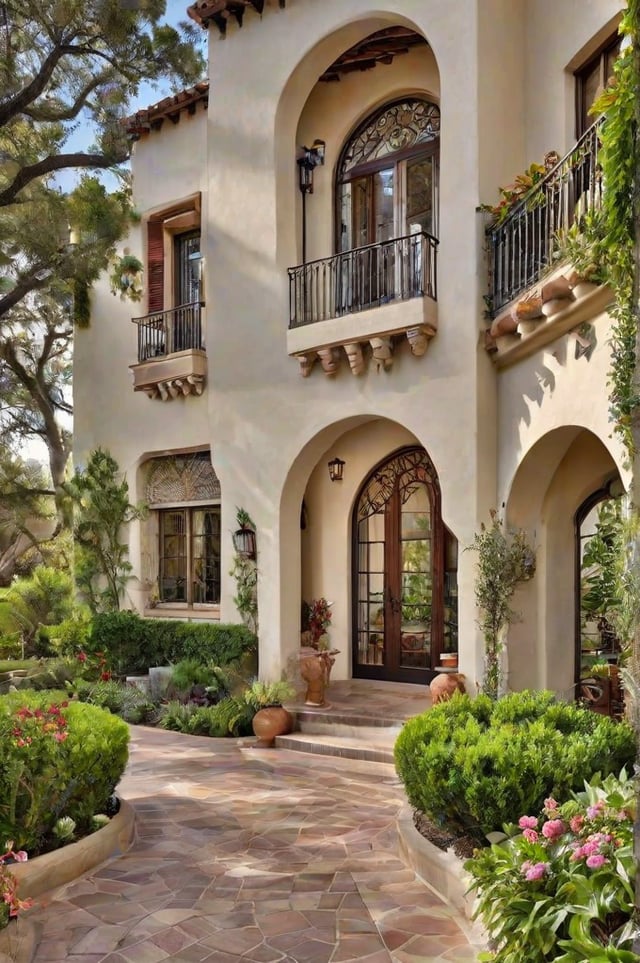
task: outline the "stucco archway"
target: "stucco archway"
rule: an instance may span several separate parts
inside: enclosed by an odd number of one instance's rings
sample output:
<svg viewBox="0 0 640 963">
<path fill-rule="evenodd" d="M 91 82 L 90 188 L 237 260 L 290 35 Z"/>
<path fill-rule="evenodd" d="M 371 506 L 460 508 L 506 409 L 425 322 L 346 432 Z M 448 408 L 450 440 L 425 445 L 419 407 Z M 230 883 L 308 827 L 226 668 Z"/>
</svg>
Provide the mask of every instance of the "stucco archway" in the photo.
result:
<svg viewBox="0 0 640 963">
<path fill-rule="evenodd" d="M 315 250 L 311 244 L 310 258 L 329 255 L 332 245 L 332 199 L 335 169 L 342 145 L 348 133 L 375 107 L 393 98 L 416 93 L 438 102 L 440 81 L 437 63 L 428 38 L 418 25 L 394 11 L 377 10 L 354 15 L 329 30 L 299 61 L 283 87 L 276 111 L 275 132 L 276 165 L 277 259 L 283 268 L 300 261 L 300 229 L 301 207 L 295 166 L 292 162 L 301 146 L 320 137 L 326 144 L 327 170 L 316 178 L 314 209 L 323 211 L 315 231 Z M 394 26 L 407 28 L 426 40 L 423 50 L 410 52 L 404 59 L 411 62 L 403 68 L 398 57 L 390 66 L 379 66 L 365 74 L 351 74 L 339 84 L 319 82 L 319 78 L 344 52 L 371 35 Z M 293 219 L 290 211 L 297 211 Z"/>
<path fill-rule="evenodd" d="M 420 440 L 405 427 L 389 419 L 369 415 L 346 419 L 321 429 L 303 448 L 293 462 L 283 486 L 280 503 L 280 571 L 282 626 L 280 666 L 291 669 L 291 660 L 296 658 L 299 641 L 301 600 L 324 596 L 332 602 L 331 644 L 340 650 L 332 676 L 338 680 L 351 677 L 350 641 L 351 637 L 351 526 L 354 503 L 363 482 L 373 467 L 398 449 L 421 445 Z M 345 461 L 343 482 L 331 482 L 326 463 L 336 455 Z M 305 504 L 304 526 L 301 530 L 301 511 L 303 499 Z"/>
<path fill-rule="evenodd" d="M 535 577 L 518 588 L 512 605 L 522 618 L 511 626 L 509 634 L 509 685 L 511 689 L 534 688 L 549 688 L 568 698 L 573 697 L 575 681 L 575 515 L 579 507 L 589 495 L 613 477 L 619 478 L 618 468 L 605 444 L 593 432 L 574 424 L 549 432 L 531 448 L 517 469 L 505 507 L 505 519 L 509 527 L 523 529 L 537 549 L 537 568 Z"/>
</svg>

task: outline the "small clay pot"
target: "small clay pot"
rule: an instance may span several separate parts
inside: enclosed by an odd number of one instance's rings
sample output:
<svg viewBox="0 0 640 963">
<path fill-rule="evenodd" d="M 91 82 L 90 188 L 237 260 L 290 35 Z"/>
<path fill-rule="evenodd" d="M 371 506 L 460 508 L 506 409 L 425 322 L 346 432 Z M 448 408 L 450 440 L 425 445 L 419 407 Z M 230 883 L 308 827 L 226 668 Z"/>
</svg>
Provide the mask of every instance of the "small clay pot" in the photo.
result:
<svg viewBox="0 0 640 963">
<path fill-rule="evenodd" d="M 258 747 L 273 747 L 276 736 L 288 734 L 293 730 L 293 719 L 290 713 L 283 707 L 278 705 L 262 708 L 253 716 L 252 725 L 254 733 L 258 739 Z"/>
<path fill-rule="evenodd" d="M 458 663 L 458 653 L 442 653 L 440 657 L 440 663 L 442 667 L 452 668 L 457 667 Z"/>
</svg>

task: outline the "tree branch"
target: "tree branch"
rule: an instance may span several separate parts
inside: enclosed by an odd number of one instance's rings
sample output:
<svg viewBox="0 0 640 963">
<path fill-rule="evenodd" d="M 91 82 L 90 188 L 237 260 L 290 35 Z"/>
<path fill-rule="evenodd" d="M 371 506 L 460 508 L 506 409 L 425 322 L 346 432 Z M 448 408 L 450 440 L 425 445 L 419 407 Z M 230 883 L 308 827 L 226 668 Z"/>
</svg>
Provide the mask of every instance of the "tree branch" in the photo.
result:
<svg viewBox="0 0 640 963">
<path fill-rule="evenodd" d="M 33 291 L 46 287 L 50 280 L 53 273 L 53 266 L 47 267 L 39 266 L 26 275 L 21 276 L 13 288 L 0 298 L 0 319 L 12 308 L 21 301 L 28 294 Z"/>
<path fill-rule="evenodd" d="M 53 48 L 41 65 L 40 69 L 31 82 L 15 95 L 0 106 L 0 128 L 4 126 L 12 119 L 20 114 L 42 94 L 50 80 L 58 63 L 63 56 L 77 52 L 78 48 L 67 44 L 60 44 Z"/>
<path fill-rule="evenodd" d="M 75 119 L 77 115 L 85 104 L 90 94 L 97 88 L 108 80 L 113 73 L 110 71 L 96 76 L 81 92 L 73 103 L 56 111 L 51 107 L 34 105 L 23 110 L 24 114 L 35 121 L 52 123 Z"/>
<path fill-rule="evenodd" d="M 76 152 L 67 154 L 51 155 L 36 163 L 22 168 L 8 187 L 0 193 L 0 207 L 4 207 L 12 203 L 19 192 L 31 181 L 43 175 L 59 170 L 70 168 L 98 168 L 103 169 L 112 167 L 127 160 L 129 155 L 125 154 L 119 157 L 109 157 L 103 154 L 87 154 L 83 152 Z"/>
</svg>

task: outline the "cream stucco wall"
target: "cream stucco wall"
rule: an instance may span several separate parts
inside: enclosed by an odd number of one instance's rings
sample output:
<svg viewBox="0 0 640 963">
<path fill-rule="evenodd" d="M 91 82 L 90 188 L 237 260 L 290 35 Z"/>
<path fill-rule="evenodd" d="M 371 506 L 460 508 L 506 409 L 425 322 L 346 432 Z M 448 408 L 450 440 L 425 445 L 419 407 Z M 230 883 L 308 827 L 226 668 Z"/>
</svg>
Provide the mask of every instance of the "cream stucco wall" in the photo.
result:
<svg viewBox="0 0 640 963">
<path fill-rule="evenodd" d="M 483 295 L 486 289 L 482 219 L 475 209 L 519 170 L 551 146 L 568 147 L 567 64 L 609 22 L 621 5 L 609 1 L 521 0 L 399 0 L 372 5 L 371 0 L 297 0 L 282 11 L 272 2 L 261 19 L 247 13 L 242 30 L 230 23 L 225 40 L 210 30 L 210 106 L 139 141 L 134 160 L 136 200 L 142 213 L 201 190 L 206 300 L 207 386 L 203 396 L 162 403 L 132 392 L 129 366 L 135 359 L 135 328 L 129 317 L 146 309 L 117 301 L 102 284 L 94 291 L 92 329 L 78 334 L 76 353 L 76 449 L 79 462 L 96 443 L 112 449 L 136 490 L 136 469 L 147 454 L 210 446 L 222 487 L 223 575 L 221 618 L 236 621 L 229 567 L 236 506 L 245 507 L 257 523 L 259 552 L 260 660 L 263 677 L 277 676 L 297 648 L 303 564 L 300 505 L 306 499 L 314 548 L 305 547 L 305 590 L 334 600 L 333 640 L 341 650 L 335 677 L 349 677 L 349 534 L 353 498 L 371 465 L 406 440 L 424 445 L 439 472 L 444 520 L 465 548 L 492 508 L 508 504 L 513 481 L 528 451 L 555 429 L 574 424 L 590 431 L 620 461 L 601 407 L 590 403 L 585 383 L 604 393 L 607 361 L 604 335 L 590 363 L 573 359 L 569 339 L 498 375 L 484 348 Z M 287 354 L 288 295 L 287 268 L 300 262 L 300 195 L 297 183 L 296 150 L 318 137 L 327 142 L 326 167 L 315 171 L 315 193 L 308 199 L 309 257 L 333 253 L 334 171 L 344 138 L 375 105 L 407 93 L 423 93 L 441 107 L 438 330 L 424 358 L 413 357 L 406 343 L 396 349 L 392 371 L 352 376 L 345 366 L 330 380 L 317 367 L 307 380 L 300 377 L 297 362 Z M 346 48 L 379 28 L 401 24 L 421 32 L 430 44 L 366 73 L 354 73 L 337 84 L 318 84 L 318 77 Z M 461 550 L 459 576 L 461 665 L 472 689 L 482 676 L 482 650 L 473 598 L 474 555 Z M 545 582 L 536 576 L 531 609 L 537 633 L 545 618 Z M 347 462 L 343 484 L 330 484 L 325 462 L 336 453 Z M 536 651 L 536 679 L 544 683 L 549 677 L 543 641 Z M 527 678 L 526 660 L 514 658 L 511 677 L 519 684 Z M 512 520 L 538 531 L 536 518 L 520 522 L 515 499 Z M 139 541 L 132 531 L 132 560 L 139 567 Z M 144 249 L 136 230 L 128 244 L 138 254 Z"/>
</svg>

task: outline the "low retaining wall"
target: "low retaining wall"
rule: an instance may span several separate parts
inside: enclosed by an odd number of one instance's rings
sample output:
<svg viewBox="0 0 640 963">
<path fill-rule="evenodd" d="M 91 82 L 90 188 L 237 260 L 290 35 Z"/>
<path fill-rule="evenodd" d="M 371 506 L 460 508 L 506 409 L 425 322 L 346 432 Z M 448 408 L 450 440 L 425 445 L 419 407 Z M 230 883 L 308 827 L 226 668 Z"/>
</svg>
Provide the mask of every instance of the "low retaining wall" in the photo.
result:
<svg viewBox="0 0 640 963">
<path fill-rule="evenodd" d="M 44 894 L 71 882 L 109 860 L 126 852 L 133 842 L 135 834 L 135 813 L 133 807 L 121 799 L 119 812 L 104 827 L 79 841 L 52 852 L 34 858 L 24 863 L 11 864 L 10 870 L 18 881 L 18 892 L 20 897 L 37 899 Z M 0 931 L 0 963 L 30 963 L 37 942 L 34 927 L 30 924 L 28 911 L 24 911 L 19 918 Z"/>
<path fill-rule="evenodd" d="M 405 806 L 397 821 L 400 851 L 404 860 L 424 882 L 455 909 L 459 917 L 458 922 L 472 945 L 480 952 L 487 949 L 487 937 L 481 925 L 472 919 L 474 907 L 474 897 L 467 892 L 471 879 L 465 872 L 461 861 L 453 851 L 442 851 L 419 833 L 415 826 L 411 810 Z"/>
</svg>

